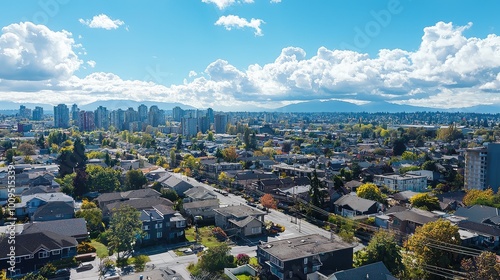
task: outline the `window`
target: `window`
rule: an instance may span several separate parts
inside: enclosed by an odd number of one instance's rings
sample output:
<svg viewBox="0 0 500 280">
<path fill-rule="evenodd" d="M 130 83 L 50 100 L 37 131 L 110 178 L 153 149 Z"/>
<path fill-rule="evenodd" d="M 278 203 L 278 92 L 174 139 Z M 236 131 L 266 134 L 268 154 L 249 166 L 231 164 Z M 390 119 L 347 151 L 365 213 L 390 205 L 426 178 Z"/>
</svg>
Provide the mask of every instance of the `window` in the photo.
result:
<svg viewBox="0 0 500 280">
<path fill-rule="evenodd" d="M 20 263 L 21 261 L 21 257 L 16 257 L 15 260 L 16 263 Z"/>
<path fill-rule="evenodd" d="M 39 258 L 45 258 L 49 257 L 50 253 L 49 255 L 49 252 L 45 251 L 41 251 L 40 253 L 39 251 Z"/>
<path fill-rule="evenodd" d="M 51 252 L 53 253 L 51 254 L 55 255 L 59 255 L 61 252 L 61 250 L 55 250 Z"/>
<path fill-rule="evenodd" d="M 151 234 L 147 233 L 144 238 L 146 240 L 150 239 L 150 235 Z"/>
<path fill-rule="evenodd" d="M 304 274 L 307 274 L 308 270 L 308 268 L 306 267 L 304 267 Z"/>
<path fill-rule="evenodd" d="M 162 227 L 162 223 L 158 223 L 157 225 L 156 223 L 156 228 L 161 229 Z"/>
<path fill-rule="evenodd" d="M 157 238 L 161 238 L 162 236 L 162 232 L 157 232 Z"/>
<path fill-rule="evenodd" d="M 251 231 L 253 235 L 254 234 L 258 234 L 261 233 L 261 227 L 252 227 Z"/>
<path fill-rule="evenodd" d="M 35 256 L 31 254 L 24 257 L 26 259 L 31 259 Z"/>
<path fill-rule="evenodd" d="M 144 225 L 143 228 L 143 230 L 149 230 L 149 225 Z"/>
<path fill-rule="evenodd" d="M 308 262 L 308 258 L 304 258 L 304 264 L 306 265 Z"/>
</svg>

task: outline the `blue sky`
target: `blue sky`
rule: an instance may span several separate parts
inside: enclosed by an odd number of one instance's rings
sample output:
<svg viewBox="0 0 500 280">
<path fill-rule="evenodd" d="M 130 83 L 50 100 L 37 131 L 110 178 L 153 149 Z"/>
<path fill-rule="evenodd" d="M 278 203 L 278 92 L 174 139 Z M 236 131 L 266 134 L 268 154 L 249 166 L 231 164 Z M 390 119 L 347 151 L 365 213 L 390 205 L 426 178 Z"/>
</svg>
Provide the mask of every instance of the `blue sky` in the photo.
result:
<svg viewBox="0 0 500 280">
<path fill-rule="evenodd" d="M 402 104 L 448 108 L 500 103 L 499 93 L 500 45 L 498 37 L 500 23 L 496 14 L 500 7 L 500 1 L 451 1 L 366 0 L 343 1 L 321 0 L 308 1 L 290 0 L 204 0 L 98 1 L 49 0 L 45 1 L 1 1 L 0 65 L 0 99 L 19 102 L 34 101 L 57 103 L 87 103 L 101 99 L 120 99 L 174 101 L 202 108 L 270 108 L 310 100 L 344 100 L 360 103 L 382 100 Z"/>
</svg>

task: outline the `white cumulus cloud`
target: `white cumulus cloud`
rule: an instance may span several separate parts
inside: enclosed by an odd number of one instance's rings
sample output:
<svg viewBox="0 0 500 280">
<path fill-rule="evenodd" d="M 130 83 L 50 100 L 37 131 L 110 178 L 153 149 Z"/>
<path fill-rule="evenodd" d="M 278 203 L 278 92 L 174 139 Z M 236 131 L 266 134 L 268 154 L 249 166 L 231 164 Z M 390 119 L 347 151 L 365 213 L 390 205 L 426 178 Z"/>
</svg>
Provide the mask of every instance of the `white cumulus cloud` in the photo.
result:
<svg viewBox="0 0 500 280">
<path fill-rule="evenodd" d="M 226 8 L 237 3 L 254 3 L 254 0 L 202 0 L 203 3 L 214 4 L 221 10 Z"/>
<path fill-rule="evenodd" d="M 220 26 L 224 26 L 226 30 L 230 30 L 234 28 L 240 29 L 243 28 L 250 28 L 254 29 L 254 34 L 257 36 L 262 36 L 263 34 L 260 25 L 264 23 L 264 21 L 260 19 L 256 19 L 252 18 L 249 22 L 247 19 L 234 15 L 230 15 L 226 16 L 221 16 L 215 23 L 215 25 Z"/>
<path fill-rule="evenodd" d="M 281 0 L 270 0 L 270 3 L 281 3 Z"/>
<path fill-rule="evenodd" d="M 500 104 L 500 37 L 492 33 L 484 38 L 466 37 L 463 32 L 473 25 L 458 26 L 448 23 L 439 22 L 424 29 L 420 44 L 415 50 L 383 49 L 374 56 L 354 51 L 330 49 L 321 46 L 313 54 L 307 54 L 301 47 L 285 47 L 274 60 L 264 64 L 251 64 L 246 67 L 235 67 L 230 61 L 218 59 L 208 64 L 205 69 L 190 72 L 182 84 L 166 86 L 151 81 L 125 80 L 112 73 L 93 73 L 83 78 L 72 76 L 68 79 L 63 79 L 51 72 L 54 68 L 47 68 L 50 80 L 27 81 L 23 78 L 7 80 L 0 76 L 0 99 L 39 102 L 87 103 L 98 100 L 123 99 L 179 102 L 199 108 L 208 107 L 231 110 L 256 106 L 267 109 L 312 100 L 341 100 L 363 104 L 369 102 L 379 101 L 439 108 L 459 108 L 485 104 Z M 0 41 L 0 64 L 16 69 L 5 57 L 15 58 L 19 61 L 26 61 L 16 57 L 17 44 L 23 40 L 1 36 Z M 36 63 L 25 66 L 26 73 L 38 73 L 39 68 Z M 72 43 L 68 34 L 63 32 L 60 36 L 69 40 L 67 54 L 71 49 Z M 48 47 L 44 44 L 35 44 L 37 52 Z M 1 68 L 0 73 L 12 73 Z M 76 60 L 76 70 L 81 62 Z M 9 48 L 4 48 L 10 42 Z"/>
<path fill-rule="evenodd" d="M 96 62 L 92 60 L 90 60 L 86 62 L 91 68 L 94 68 L 96 64 Z"/>
<path fill-rule="evenodd" d="M 75 43 L 71 33 L 66 31 L 53 31 L 42 25 L 36 25 L 30 22 L 23 22 L 18 24 L 12 24 L 2 28 L 2 33 L 0 36 L 0 79 L 25 80 L 41 80 L 56 79 L 71 76 L 80 66 L 82 62 L 75 53 L 73 49 Z"/>
<path fill-rule="evenodd" d="M 90 20 L 90 19 L 85 20 L 81 18 L 80 17 L 79 22 L 90 27 L 91 28 L 99 28 L 108 30 L 120 28 L 119 27 L 124 24 L 124 21 L 118 19 L 114 20 L 112 19 L 108 16 L 104 14 L 100 14 L 95 16 Z"/>
</svg>

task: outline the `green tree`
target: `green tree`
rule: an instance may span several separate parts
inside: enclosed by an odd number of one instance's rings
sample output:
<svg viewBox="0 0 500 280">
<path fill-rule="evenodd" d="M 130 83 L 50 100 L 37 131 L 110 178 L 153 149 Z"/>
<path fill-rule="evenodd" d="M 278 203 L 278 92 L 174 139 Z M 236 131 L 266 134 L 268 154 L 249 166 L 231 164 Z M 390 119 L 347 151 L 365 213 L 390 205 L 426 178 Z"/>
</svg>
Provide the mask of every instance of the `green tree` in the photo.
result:
<svg viewBox="0 0 500 280">
<path fill-rule="evenodd" d="M 125 181 L 125 186 L 126 190 L 133 190 L 142 188 L 147 182 L 147 178 L 144 175 L 141 170 L 130 170 L 126 172 Z"/>
<path fill-rule="evenodd" d="M 231 248 L 227 244 L 223 243 L 223 244 L 216 246 L 210 248 L 202 254 L 198 264 L 200 268 L 205 271 L 212 272 L 221 272 L 224 268 L 229 267 L 234 267 L 233 258 L 230 253 Z"/>
<path fill-rule="evenodd" d="M 424 170 L 433 171 L 438 171 L 437 169 L 436 162 L 434 161 L 428 160 L 430 161 L 426 161 L 422 164 L 421 168 Z"/>
<path fill-rule="evenodd" d="M 380 190 L 375 184 L 371 183 L 366 183 L 358 187 L 357 192 L 356 191 L 357 196 L 363 198 L 380 202 L 384 202 L 384 198 Z"/>
<path fill-rule="evenodd" d="M 230 162 L 235 162 L 238 156 L 235 146 L 229 146 L 231 147 L 224 148 L 222 152 L 223 156 L 225 161 Z"/>
<path fill-rule="evenodd" d="M 24 155 L 35 155 L 35 146 L 27 142 L 23 142 L 25 143 L 20 144 L 17 149 Z"/>
<path fill-rule="evenodd" d="M 412 206 L 418 208 L 429 211 L 439 210 L 441 209 L 438 198 L 434 196 L 432 196 L 427 193 L 419 193 L 421 194 L 417 194 L 410 198 L 410 202 Z"/>
<path fill-rule="evenodd" d="M 39 269 L 39 274 L 44 277 L 49 277 L 55 275 L 56 270 L 57 270 L 55 266 L 49 262 Z"/>
<path fill-rule="evenodd" d="M 39 274 L 37 274 L 30 272 L 32 273 L 29 273 L 22 277 L 21 280 L 47 280 L 47 278 Z"/>
<path fill-rule="evenodd" d="M 403 160 L 411 161 L 415 161 L 419 158 L 418 157 L 415 153 L 408 151 L 404 151 L 401 156 Z"/>
<path fill-rule="evenodd" d="M 177 166 L 176 161 L 176 151 L 175 149 L 171 149 L 170 152 L 169 156 L 170 160 L 170 166 L 171 168 L 175 168 Z"/>
<path fill-rule="evenodd" d="M 178 151 L 181 151 L 182 147 L 182 136 L 179 135 L 177 139 L 176 148 Z"/>
<path fill-rule="evenodd" d="M 310 201 L 310 203 L 314 205 L 315 206 L 322 208 L 325 200 L 326 194 L 325 190 L 326 188 L 325 184 L 318 178 L 316 170 L 314 170 L 312 176 L 309 176 L 310 183 L 310 187 L 308 193 Z"/>
<path fill-rule="evenodd" d="M 88 175 L 85 170 L 86 169 L 80 168 L 79 167 L 76 172 L 75 176 L 73 180 L 73 195 L 78 198 L 80 198 L 85 194 L 89 192 Z"/>
<path fill-rule="evenodd" d="M 59 165 L 59 175 L 61 178 L 65 176 L 74 172 L 74 169 L 75 163 L 73 159 L 73 152 L 71 148 L 70 147 L 66 147 L 66 148 L 61 149 L 59 154 L 56 160 Z"/>
<path fill-rule="evenodd" d="M 140 218 L 140 212 L 128 205 L 123 205 L 118 209 L 113 209 L 109 229 L 107 230 L 108 240 L 108 247 L 111 253 L 117 253 L 117 263 L 124 263 L 131 255 L 136 241 L 143 236 L 142 225 Z"/>
<path fill-rule="evenodd" d="M 500 279 L 500 265 L 497 260 L 496 253 L 484 251 L 479 256 L 462 260 L 461 265 L 462 269 L 467 273 L 467 279 L 474 280 L 491 280 Z"/>
<path fill-rule="evenodd" d="M 88 182 L 90 191 L 107 192 L 111 192 L 119 190 L 120 186 L 120 178 L 121 174 L 119 170 L 115 170 L 112 168 L 105 168 L 101 166 L 95 165 L 88 165 L 86 169 L 88 176 Z"/>
<path fill-rule="evenodd" d="M 413 262 L 425 270 L 425 265 L 434 265 L 439 264 L 440 267 L 446 268 L 450 268 L 454 261 L 453 258 L 453 253 L 438 248 L 432 245 L 447 243 L 457 245 L 461 243 L 460 235 L 458 231 L 458 226 L 451 224 L 451 221 L 440 219 L 436 221 L 427 223 L 420 227 L 417 227 L 414 234 L 407 240 L 404 247 L 413 254 Z M 432 278 L 429 274 L 428 278 Z"/>
<path fill-rule="evenodd" d="M 489 188 L 485 190 L 470 189 L 466 191 L 466 194 L 463 199 L 463 203 L 467 206 L 472 206 L 477 204 L 482 205 L 492 206 L 493 202 L 492 201 L 494 197 L 494 194 L 492 189 Z"/>
<path fill-rule="evenodd" d="M 78 218 L 84 218 L 86 222 L 87 226 L 87 230 L 92 234 L 90 235 L 96 235 L 101 231 L 102 227 L 102 212 L 99 208 L 95 207 L 96 208 L 83 209 L 79 210 L 75 213 L 75 217 Z"/>
<path fill-rule="evenodd" d="M 395 156 L 399 156 L 403 154 L 406 149 L 406 144 L 404 139 L 402 138 L 398 138 L 394 140 L 393 145 L 393 155 Z"/>
<path fill-rule="evenodd" d="M 163 191 L 161 196 L 173 202 L 177 201 L 179 198 L 179 197 L 176 191 L 172 189 L 167 189 Z"/>
<path fill-rule="evenodd" d="M 366 248 L 361 251 L 357 252 L 357 257 L 355 262 L 355 266 L 357 267 L 377 262 L 382 261 L 386 267 L 390 270 L 393 275 L 397 275 L 401 272 L 403 268 L 402 259 L 400 248 L 397 243 L 394 234 L 383 230 L 378 230 L 375 234 L 370 241 Z"/>
<path fill-rule="evenodd" d="M 49 146 L 50 146 L 53 144 L 60 145 L 65 141 L 68 139 L 67 135 L 61 131 L 59 130 L 54 130 L 49 133 L 47 141 Z"/>
<path fill-rule="evenodd" d="M 207 136 L 207 141 L 214 141 L 214 135 L 212 131 L 208 131 Z"/>
</svg>

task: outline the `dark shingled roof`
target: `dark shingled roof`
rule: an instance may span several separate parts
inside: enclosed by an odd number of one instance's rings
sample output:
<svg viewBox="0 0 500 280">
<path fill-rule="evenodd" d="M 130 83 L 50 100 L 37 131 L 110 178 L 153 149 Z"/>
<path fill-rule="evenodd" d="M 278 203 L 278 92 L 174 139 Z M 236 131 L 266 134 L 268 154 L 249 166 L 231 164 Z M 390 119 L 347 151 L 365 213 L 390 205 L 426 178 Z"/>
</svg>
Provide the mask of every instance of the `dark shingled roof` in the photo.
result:
<svg viewBox="0 0 500 280">
<path fill-rule="evenodd" d="M 500 229 L 496 227 L 485 224 L 473 222 L 471 221 L 463 220 L 458 223 L 458 227 L 461 229 L 466 229 L 466 230 L 480 234 L 484 234 L 492 236 L 500 236 Z"/>
<path fill-rule="evenodd" d="M 24 225 L 23 234 L 27 233 L 31 233 L 48 231 L 55 232 L 62 235 L 74 237 L 85 235 L 89 234 L 86 227 L 86 222 L 84 218 L 72 218 L 74 219 L 69 219 L 49 221 L 30 223 Z"/>
<path fill-rule="evenodd" d="M 50 202 L 39 207 L 33 214 L 33 219 L 36 220 L 42 220 L 48 218 L 46 217 L 55 216 L 56 214 L 67 215 L 74 215 L 74 207 L 69 205 L 65 202 L 61 201 L 53 201 L 55 202 Z"/>
<path fill-rule="evenodd" d="M 347 270 L 337 272 L 333 274 L 336 280 L 350 280 L 359 279 L 380 280 L 398 280 L 394 277 L 392 275 L 385 265 L 381 262 L 374 263 L 355 268 Z"/>
<path fill-rule="evenodd" d="M 330 241 L 329 239 L 318 234 L 309 235 L 293 238 L 265 243 L 257 246 L 261 249 L 282 261 L 285 261 L 302 258 L 313 256 L 324 253 L 347 249 L 351 249 L 352 251 L 353 245 L 340 241 Z"/>
<path fill-rule="evenodd" d="M 67 247 L 74 247 L 78 245 L 77 241 L 74 237 L 70 237 L 66 236 L 53 232 L 47 231 L 37 232 L 33 233 L 21 234 L 16 236 L 16 256 L 22 256 L 34 254 L 43 249 L 51 251 L 52 250 L 61 249 Z M 10 251 L 10 244 L 8 244 L 8 240 L 9 239 L 5 238 L 0 241 L 0 258 L 4 259 L 8 258 L 7 255 Z"/>
<path fill-rule="evenodd" d="M 492 217 L 499 216 L 499 209 L 493 207 L 480 205 L 475 205 L 468 208 L 458 208 L 455 213 L 456 216 L 466 217 L 470 221 L 476 222 L 477 223 L 481 223 L 485 220 Z"/>
<path fill-rule="evenodd" d="M 429 222 L 436 221 L 437 219 L 438 218 L 422 215 L 410 210 L 406 210 L 408 211 L 397 212 L 388 214 L 387 215 L 395 217 L 400 220 L 403 221 L 409 221 L 417 223 L 422 225 Z"/>
<path fill-rule="evenodd" d="M 367 211 L 374 205 L 378 203 L 375 201 L 362 198 L 352 195 L 344 195 L 334 202 L 335 205 L 344 206 L 342 207 L 348 206 L 350 209 L 358 211 L 362 213 L 363 213 Z"/>
</svg>

